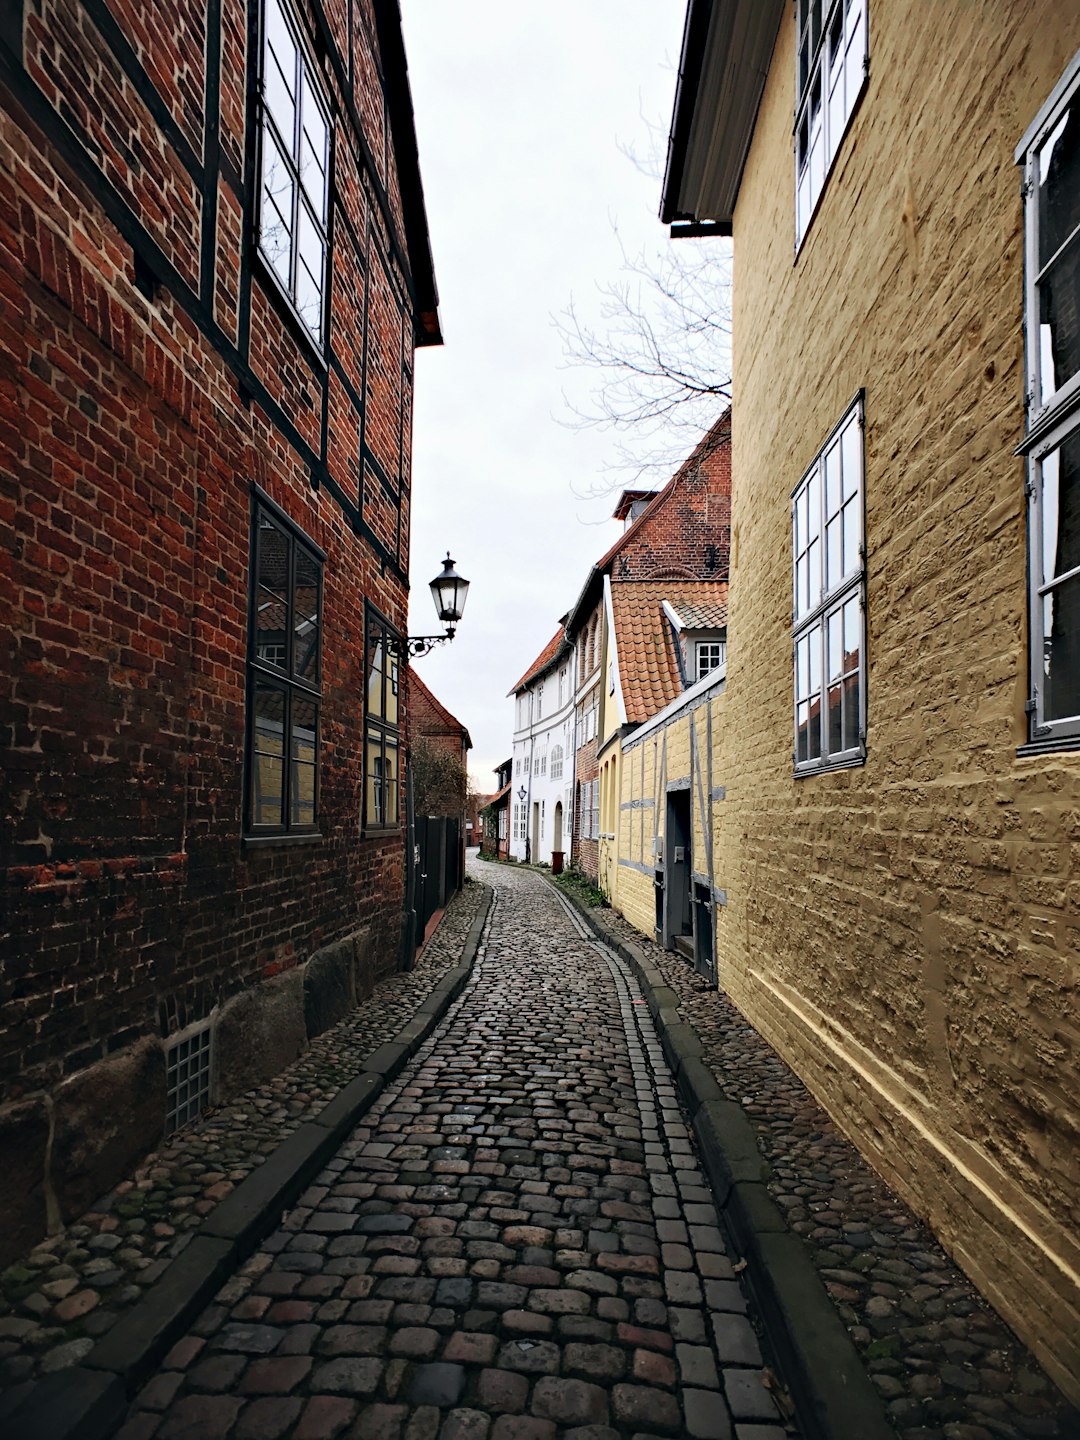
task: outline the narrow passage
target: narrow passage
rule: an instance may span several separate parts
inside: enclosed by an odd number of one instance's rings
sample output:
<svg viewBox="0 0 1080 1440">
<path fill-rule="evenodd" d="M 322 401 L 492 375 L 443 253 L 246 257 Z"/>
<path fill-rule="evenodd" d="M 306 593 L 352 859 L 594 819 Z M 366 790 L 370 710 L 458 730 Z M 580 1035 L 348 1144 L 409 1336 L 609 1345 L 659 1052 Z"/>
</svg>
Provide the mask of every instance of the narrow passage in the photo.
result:
<svg viewBox="0 0 1080 1440">
<path fill-rule="evenodd" d="M 470 983 L 446 1019 L 272 1236 L 229 1283 L 140 1393 L 120 1435 L 129 1440 L 502 1440 L 617 1440 L 621 1437 L 688 1436 L 696 1440 L 785 1440 L 754 1331 L 647 1007 L 621 961 L 588 938 L 553 889 L 533 873 L 484 864 L 478 871 L 497 893 Z"/>
</svg>

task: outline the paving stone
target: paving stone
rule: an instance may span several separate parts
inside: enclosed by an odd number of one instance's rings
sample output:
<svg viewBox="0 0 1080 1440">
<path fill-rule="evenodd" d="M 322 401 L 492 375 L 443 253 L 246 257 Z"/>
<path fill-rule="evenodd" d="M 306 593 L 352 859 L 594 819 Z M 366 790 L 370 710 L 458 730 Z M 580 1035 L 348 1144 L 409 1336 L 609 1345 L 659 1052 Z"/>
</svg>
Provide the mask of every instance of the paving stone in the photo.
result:
<svg viewBox="0 0 1080 1440">
<path fill-rule="evenodd" d="M 384 1362 L 374 1358 L 338 1358 L 317 1366 L 311 1377 L 312 1390 L 340 1394 L 367 1396 L 376 1391 L 384 1369 Z"/>
<path fill-rule="evenodd" d="M 287 1394 L 298 1386 L 310 1372 L 313 1363 L 310 1357 L 275 1357 L 256 1361 L 249 1365 L 244 1373 L 239 1386 L 240 1393 L 246 1395 L 266 1395 Z"/>
<path fill-rule="evenodd" d="M 491 1440 L 555 1440 L 557 1428 L 553 1422 L 535 1417 L 502 1415 L 494 1423 L 491 1433 Z"/>
<path fill-rule="evenodd" d="M 235 1440 L 280 1440 L 291 1428 L 301 1413 L 303 1402 L 298 1398 L 275 1397 L 258 1398 L 246 1406 L 241 1414 L 234 1434 Z"/>
<path fill-rule="evenodd" d="M 293 1440 L 335 1440 L 350 1424 L 359 1409 L 356 1403 L 338 1396 L 315 1395 L 306 1402 L 294 1435 Z"/>
<path fill-rule="evenodd" d="M 755 1369 L 734 1369 L 724 1368 L 723 1373 L 724 1391 L 732 1414 L 736 1420 L 775 1420 L 777 1415 L 776 1407 L 770 1394 L 763 1384 L 761 1372 Z"/>
<path fill-rule="evenodd" d="M 492 1423 L 491 1417 L 478 1410 L 472 1409 L 455 1409 L 446 1416 L 439 1431 L 438 1440 L 486 1440 Z"/>
<path fill-rule="evenodd" d="M 579 1379 L 545 1376 L 536 1382 L 531 1397 L 531 1411 L 536 1416 L 554 1421 L 560 1425 L 581 1425 L 606 1422 L 608 1415 L 608 1399 L 606 1391 L 600 1387 Z"/>
<path fill-rule="evenodd" d="M 732 1421 L 730 1413 L 721 1395 L 716 1390 L 698 1390 L 683 1388 L 682 1399 L 687 1435 L 693 1440 L 732 1440 Z"/>
<path fill-rule="evenodd" d="M 500 1412 L 519 1412 L 524 1408 L 529 1389 L 529 1381 L 525 1376 L 502 1369 L 487 1368 L 481 1371 L 477 1384 L 478 1402 L 485 1411 Z"/>
<path fill-rule="evenodd" d="M 623 1426 L 638 1431 L 656 1431 L 662 1434 L 680 1434 L 682 1427 L 682 1417 L 676 1397 L 670 1393 L 647 1385 L 616 1384 L 612 1392 L 612 1404 L 615 1420 Z"/>
<path fill-rule="evenodd" d="M 163 1419 L 157 1434 L 163 1440 L 223 1440 L 228 1435 L 241 1408 L 241 1402 L 233 1397 L 214 1395 L 192 1395 L 183 1397 L 173 1405 Z"/>
<path fill-rule="evenodd" d="M 409 1380 L 406 1393 L 410 1404 L 446 1407 L 455 1406 L 465 1385 L 465 1371 L 461 1365 L 444 1362 L 417 1365 Z"/>
</svg>

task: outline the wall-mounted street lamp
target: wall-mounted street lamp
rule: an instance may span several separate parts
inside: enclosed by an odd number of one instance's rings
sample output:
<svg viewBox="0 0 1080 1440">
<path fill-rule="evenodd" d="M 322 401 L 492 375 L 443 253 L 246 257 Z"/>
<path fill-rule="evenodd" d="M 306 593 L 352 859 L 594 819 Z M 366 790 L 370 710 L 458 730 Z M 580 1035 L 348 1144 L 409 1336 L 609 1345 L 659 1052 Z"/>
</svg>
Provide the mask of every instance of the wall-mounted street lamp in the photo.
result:
<svg viewBox="0 0 1080 1440">
<path fill-rule="evenodd" d="M 457 625 L 462 617 L 470 582 L 457 574 L 448 550 L 441 572 L 429 584 L 438 617 L 447 627 L 444 635 L 401 637 L 396 643 L 401 656 L 419 657 L 426 654 L 438 644 L 453 640 Z"/>
</svg>

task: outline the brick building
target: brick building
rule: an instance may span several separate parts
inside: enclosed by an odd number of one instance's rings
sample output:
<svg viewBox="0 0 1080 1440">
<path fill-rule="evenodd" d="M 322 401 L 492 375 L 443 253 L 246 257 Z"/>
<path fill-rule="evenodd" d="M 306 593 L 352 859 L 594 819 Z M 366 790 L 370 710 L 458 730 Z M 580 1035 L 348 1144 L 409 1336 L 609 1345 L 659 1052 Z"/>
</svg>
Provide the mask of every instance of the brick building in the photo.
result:
<svg viewBox="0 0 1080 1440">
<path fill-rule="evenodd" d="M 0 999 L 0 1251 L 9 1255 L 87 1207 L 166 1129 L 284 1064 L 400 958 L 403 883 L 401 767 L 404 719 L 393 640 L 406 626 L 413 348 L 441 341 L 398 10 L 393 0 L 358 0 L 346 9 L 304 0 L 127 5 L 13 2 L 0 20 L 0 354 L 2 662 L 4 961 Z"/>
<path fill-rule="evenodd" d="M 575 647 L 572 669 L 575 676 L 575 792 L 572 861 L 609 895 L 614 891 L 618 849 L 615 837 L 619 787 L 618 741 L 628 724 L 616 671 L 615 626 L 612 597 L 616 586 L 670 582 L 719 582 L 727 579 L 730 545 L 731 414 L 727 410 L 706 434 L 676 473 L 658 492 L 624 491 L 614 515 L 624 521 L 624 532 L 592 569 L 565 625 L 566 637 Z M 655 687 L 655 710 L 672 698 L 668 688 Z M 652 670 L 668 669 L 667 661 L 654 656 Z M 667 645 L 650 618 L 657 645 Z"/>
<path fill-rule="evenodd" d="M 733 533 L 727 689 L 698 720 L 722 802 L 713 807 L 713 863 L 727 902 L 715 912 L 718 983 L 799 1074 L 882 1175 L 912 1205 L 1074 1401 L 1080 1397 L 1080 1102 L 1075 1085 L 1080 942 L 1080 568 L 1080 352 L 1076 319 L 1080 293 L 1080 7 L 1009 0 L 909 7 L 868 0 L 690 0 L 663 206 L 674 227 L 733 235 Z"/>
</svg>

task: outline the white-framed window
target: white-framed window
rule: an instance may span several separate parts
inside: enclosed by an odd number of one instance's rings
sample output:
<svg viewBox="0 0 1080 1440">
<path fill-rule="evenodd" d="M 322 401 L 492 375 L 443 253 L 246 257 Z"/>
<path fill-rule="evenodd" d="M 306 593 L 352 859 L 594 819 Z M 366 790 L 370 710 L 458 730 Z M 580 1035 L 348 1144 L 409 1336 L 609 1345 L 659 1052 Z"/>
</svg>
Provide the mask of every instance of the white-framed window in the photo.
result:
<svg viewBox="0 0 1080 1440">
<path fill-rule="evenodd" d="M 557 745 L 552 748 L 550 759 L 550 776 L 553 780 L 562 778 L 563 772 L 564 751 L 561 745 Z"/>
<path fill-rule="evenodd" d="M 544 687 L 541 683 L 537 688 L 536 695 L 536 719 L 542 718 L 543 712 L 543 703 Z"/>
<path fill-rule="evenodd" d="M 839 422 L 792 495 L 793 570 L 794 756 L 796 774 L 865 760 L 865 707 L 866 701 L 864 521 L 864 411 L 861 393 Z"/>
<path fill-rule="evenodd" d="M 565 700 L 565 696 L 567 672 L 565 665 L 558 671 L 558 703 L 561 708 Z"/>
<path fill-rule="evenodd" d="M 261 104 L 259 212 L 259 248 L 279 285 L 315 342 L 322 341 L 324 323 L 331 131 L 329 111 L 298 24 L 286 0 L 263 0 L 263 42 L 261 56 Z"/>
<path fill-rule="evenodd" d="M 600 803 L 600 783 L 598 779 L 592 783 L 591 804 L 591 836 L 598 839 L 600 831 L 599 817 Z"/>
<path fill-rule="evenodd" d="M 1034 742 L 1076 741 L 1080 736 L 1080 56 L 1078 52 L 1022 140 L 1015 158 L 1024 165 L 1026 417 L 1030 646 L 1030 739 Z"/>
<path fill-rule="evenodd" d="M 726 640 L 713 640 L 711 641 L 700 641 L 696 643 L 696 667 L 695 676 L 696 680 L 700 680 L 714 670 L 726 664 Z"/>
<path fill-rule="evenodd" d="M 546 814 L 546 801 L 542 800 L 540 806 L 540 833 L 542 837 L 545 834 Z"/>
<path fill-rule="evenodd" d="M 796 206 L 796 249 L 802 242 L 868 72 L 868 0 L 797 0 L 797 60 L 795 134 Z"/>
</svg>

